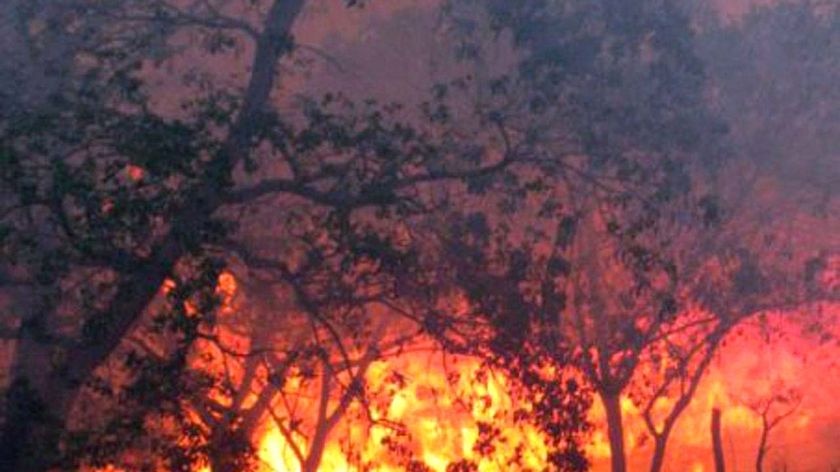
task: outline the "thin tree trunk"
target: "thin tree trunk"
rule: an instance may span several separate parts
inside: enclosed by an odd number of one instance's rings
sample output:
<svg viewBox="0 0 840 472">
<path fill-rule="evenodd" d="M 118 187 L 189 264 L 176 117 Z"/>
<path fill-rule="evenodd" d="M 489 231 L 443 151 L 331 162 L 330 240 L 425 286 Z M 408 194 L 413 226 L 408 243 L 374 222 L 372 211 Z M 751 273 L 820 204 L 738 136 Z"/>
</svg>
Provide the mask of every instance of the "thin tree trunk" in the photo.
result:
<svg viewBox="0 0 840 472">
<path fill-rule="evenodd" d="M 318 434 L 316 434 L 308 454 L 302 466 L 302 472 L 318 472 L 328 439 L 328 432 L 319 428 Z"/>
<path fill-rule="evenodd" d="M 661 431 L 656 430 L 651 413 L 657 399 L 663 396 L 670 382 L 663 384 L 662 389 L 653 397 L 644 410 L 643 414 L 648 430 L 655 439 L 655 446 L 651 464 L 650 472 L 660 472 L 664 464 L 665 451 L 670 435 L 679 417 L 689 405 L 712 358 L 718 344 L 732 325 L 719 325 L 704 343 L 708 343 L 708 347 L 694 371 L 689 377 L 689 389 L 681 393 L 668 415 L 664 419 Z"/>
<path fill-rule="evenodd" d="M 660 435 L 655 437 L 654 448 L 650 469 L 651 472 L 660 472 L 664 464 L 665 453 L 667 442 L 668 435 Z"/>
<path fill-rule="evenodd" d="M 237 468 L 235 463 L 232 463 L 231 458 L 222 452 L 217 450 L 210 454 L 209 458 L 210 464 L 210 472 L 238 472 Z"/>
<path fill-rule="evenodd" d="M 32 394 L 32 389 L 25 379 L 17 379 L 9 386 L 4 399 L 5 404 L 3 434 L 0 440 L 0 470 L 6 470 L 24 472 L 39 472 L 46 469 L 50 458 L 56 455 L 57 440 L 52 439 L 47 435 L 51 432 L 46 419 L 52 416 L 45 407 L 45 403 Z"/>
<path fill-rule="evenodd" d="M 766 454 L 767 446 L 767 442 L 770 428 L 766 419 L 766 417 L 762 417 L 762 430 L 759 443 L 756 460 L 755 466 L 756 468 L 756 472 L 763 472 L 763 466 L 764 458 Z"/>
<path fill-rule="evenodd" d="M 13 470 L 23 472 L 44 470 L 58 457 L 59 447 L 59 431 L 64 425 L 73 398 L 74 392 L 52 373 L 53 366 L 51 360 L 55 347 L 37 339 L 38 335 L 32 333 L 27 329 L 22 329 L 17 344 L 14 361 L 11 369 L 15 374 L 3 400 L 5 409 L 3 429 L 0 438 L 0 470 Z"/>
<path fill-rule="evenodd" d="M 303 464 L 302 472 L 318 472 L 327 443 L 329 435 L 357 396 L 362 394 L 364 378 L 370 365 L 378 357 L 378 350 L 374 345 L 370 345 L 361 360 L 358 369 L 352 376 L 350 383 L 342 395 L 335 408 L 331 413 L 327 413 L 330 391 L 330 376 L 335 375 L 329 365 L 325 365 L 324 373 L 325 377 L 322 383 L 321 399 L 319 407 L 318 422 L 311 446 L 306 459 Z M 386 324 L 381 323 L 372 339 L 380 340 Z"/>
<path fill-rule="evenodd" d="M 327 437 L 329 432 L 328 427 L 328 405 L 330 397 L 333 372 L 327 360 L 325 360 L 322 372 L 321 386 L 317 421 L 316 423 L 315 430 L 307 457 L 302 466 L 302 472 L 317 472 L 326 444 Z"/>
<path fill-rule="evenodd" d="M 620 398 L 619 394 L 605 394 L 601 393 L 601 399 L 605 409 L 607 421 L 608 433 L 611 455 L 611 472 L 626 472 L 626 461 L 624 445 L 623 423 L 621 411 Z"/>
<path fill-rule="evenodd" d="M 725 472 L 725 466 L 721 430 L 721 410 L 715 407 L 712 411 L 711 429 L 715 467 L 715 472 Z"/>
</svg>

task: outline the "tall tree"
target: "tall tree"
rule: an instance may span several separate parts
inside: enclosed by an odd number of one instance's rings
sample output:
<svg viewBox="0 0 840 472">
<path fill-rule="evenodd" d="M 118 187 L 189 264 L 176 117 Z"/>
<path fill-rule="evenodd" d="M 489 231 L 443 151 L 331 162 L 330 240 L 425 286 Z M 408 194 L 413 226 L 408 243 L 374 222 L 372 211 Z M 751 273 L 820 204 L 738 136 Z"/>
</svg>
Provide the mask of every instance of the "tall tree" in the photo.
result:
<svg viewBox="0 0 840 472">
<path fill-rule="evenodd" d="M 670 2 L 639 2 L 632 4 L 597 2 L 485 2 L 491 23 L 523 52 L 517 77 L 500 80 L 497 87 L 526 90 L 513 116 L 536 116 L 531 123 L 520 124 L 518 131 L 532 135 L 531 152 L 539 157 L 545 177 L 525 185 L 542 190 L 542 206 L 531 210 L 539 218 L 529 226 L 513 217 L 508 223 L 526 229 L 525 233 L 502 229 L 502 239 L 523 241 L 505 261 L 523 282 L 508 284 L 530 294 L 522 300 L 532 309 L 509 307 L 504 319 L 521 318 L 516 327 L 529 326 L 529 319 L 541 319 L 543 335 L 579 346 L 579 365 L 601 399 L 607 413 L 613 470 L 626 470 L 620 396 L 630 382 L 643 349 L 677 314 L 677 274 L 668 254 L 668 240 L 680 226 L 699 214 L 687 173 L 698 163 L 697 157 L 712 158 L 716 123 L 709 117 L 702 99 L 703 75 L 699 61 L 691 52 L 692 42 L 687 20 Z"/>
<path fill-rule="evenodd" d="M 197 461 L 218 460 L 223 468 L 241 464 L 212 451 L 214 446 L 229 446 L 237 425 L 214 415 L 210 434 L 196 426 L 194 406 L 183 401 L 190 391 L 212 395 L 218 379 L 192 368 L 195 348 L 213 330 L 219 307 L 217 286 L 222 267 L 249 248 L 241 236 L 275 232 L 283 250 L 252 262 L 279 273 L 296 294 L 297 303 L 320 333 L 338 336 L 331 323 L 352 324 L 354 318 L 329 304 L 352 308 L 373 295 L 353 292 L 360 279 L 389 295 L 396 289 L 379 281 L 379 273 L 399 274 L 401 256 L 382 224 L 423 209 L 418 190 L 431 183 L 485 177 L 506 168 L 522 156 L 512 153 L 500 155 L 470 145 L 449 127 L 446 107 L 432 102 L 425 106 L 426 129 L 416 129 L 391 116 L 396 107 L 359 106 L 328 96 L 322 101 L 301 101 L 294 116 L 282 115 L 273 96 L 279 84 L 279 62 L 294 50 L 291 32 L 304 1 L 221 3 L 116 2 L 108 3 L 62 2 L 63 11 L 45 13 L 46 25 L 25 17 L 14 33 L 44 33 L 40 47 L 53 53 L 52 37 L 92 32 L 95 39 L 62 53 L 63 76 L 71 79 L 42 108 L 20 107 L 2 117 L 4 278 L 32 289 L 33 304 L 16 303 L 8 324 L 13 332 L 16 356 L 4 407 L 2 445 L 5 464 L 16 470 L 42 470 L 76 452 L 100 461 L 99 449 L 108 452 L 121 426 L 141 435 L 149 415 L 170 428 L 151 446 L 162 448 L 161 465 L 185 470 Z M 152 43 L 177 50 L 184 32 L 193 32 L 180 56 L 194 61 L 213 53 L 236 57 L 240 47 L 251 54 L 245 79 L 235 85 L 191 72 L 182 111 L 158 110 L 167 91 L 145 83 L 154 70 Z M 76 429 L 78 414 L 103 394 L 114 395 L 137 408 L 135 414 L 105 432 L 91 452 Z M 240 218 L 248 204 L 276 199 L 280 224 Z M 123 389 L 109 384 L 108 371 L 116 357 L 125 357 Z M 148 34 L 137 45 L 119 34 L 130 25 L 148 26 Z M 307 308 L 308 289 L 324 299 Z M 264 223 L 258 230 L 237 231 L 236 225 Z M 161 30 L 172 35 L 169 41 L 150 43 Z M 319 356 L 324 369 L 334 369 L 334 358 Z M 317 468 L 318 453 L 306 460 L 309 468 Z M 136 340 L 135 333 L 156 337 L 158 341 Z M 357 280 L 341 279 L 345 270 L 353 270 Z M 357 368 L 344 358 L 342 370 Z M 333 321 L 320 312 L 322 301 Z M 332 346 L 340 352 L 342 339 Z"/>
<path fill-rule="evenodd" d="M 833 297 L 810 273 L 826 263 L 831 243 L 814 240 L 797 248 L 788 247 L 789 227 L 766 227 L 764 242 L 755 239 L 755 197 L 738 193 L 752 187 L 736 180 L 733 170 L 751 166 L 740 148 L 713 148 L 722 139 L 720 122 L 709 117 L 711 105 L 705 98 L 706 83 L 688 19 L 670 2 L 619 5 L 608 2 L 533 2 L 515 5 L 484 2 L 501 32 L 508 33 L 523 52 L 521 78 L 500 80 L 499 86 L 515 83 L 525 90 L 537 89 L 523 101 L 531 114 L 539 114 L 539 125 L 518 127 L 530 133 L 532 147 L 543 152 L 542 168 L 550 178 L 526 184 L 533 188 L 548 187 L 542 215 L 547 222 L 528 224 L 522 213 L 513 218 L 467 215 L 467 222 L 503 221 L 508 225 L 478 225 L 496 236 L 482 238 L 480 253 L 497 255 L 475 258 L 503 273 L 520 302 L 509 304 L 494 303 L 478 290 L 471 292 L 480 308 L 518 335 L 504 338 L 522 341 L 529 326 L 537 325 L 550 339 L 536 342 L 551 346 L 551 336 L 580 346 L 578 365 L 601 398 L 606 411 L 613 470 L 626 470 L 621 395 L 630 395 L 642 408 L 646 425 L 655 441 L 651 470 L 661 470 L 670 432 L 690 401 L 718 345 L 739 321 L 767 310 L 796 307 Z M 778 244 L 789 257 L 777 259 L 769 247 Z M 467 50 L 476 52 L 475 44 L 467 43 Z M 471 271 L 468 280 L 480 280 Z M 669 403 L 663 414 L 662 401 Z"/>
<path fill-rule="evenodd" d="M 174 277 L 184 259 L 195 257 L 205 243 L 218 237 L 218 225 L 212 214 L 223 204 L 222 196 L 230 186 L 233 171 L 245 162 L 277 82 L 277 62 L 292 49 L 291 29 L 304 3 L 300 1 L 263 4 L 261 21 L 254 25 L 225 16 L 208 2 L 185 10 L 166 2 L 99 4 L 69 2 L 41 19 L 22 17 L 14 33 L 35 31 L 46 60 L 39 68 L 64 67 L 55 74 L 80 72 L 70 68 L 87 60 L 107 62 L 112 56 L 123 58 L 130 52 L 119 33 L 63 52 L 55 64 L 51 55 L 61 44 L 53 38 L 84 37 L 85 26 L 98 35 L 109 25 L 108 20 L 175 27 L 209 28 L 211 34 L 232 29 L 252 43 L 253 59 L 250 74 L 233 109 L 221 110 L 221 133 L 208 134 L 206 114 L 185 122 L 157 116 L 144 106 L 137 68 L 106 69 L 104 78 L 94 69 L 79 76 L 81 103 L 57 90 L 58 106 L 3 116 L 4 198 L 4 253 L 12 258 L 10 272 L 35 285 L 44 296 L 22 316 L 16 336 L 16 358 L 4 416 L 3 455 L 14 470 L 41 470 L 56 455 L 58 434 L 67 427 L 74 399 L 96 370 L 103 365 L 154 300 L 167 277 Z M 71 329 L 59 330 L 63 307 L 82 296 L 76 307 L 82 314 L 71 321 Z M 82 284 L 96 283 L 95 288 L 67 285 L 82 276 Z M 43 411 L 41 424 L 32 409 L 35 404 Z M 140 56 L 129 65 L 142 65 Z M 308 194 L 303 184 L 296 191 Z M 99 23 L 86 24 L 91 17 Z"/>
</svg>

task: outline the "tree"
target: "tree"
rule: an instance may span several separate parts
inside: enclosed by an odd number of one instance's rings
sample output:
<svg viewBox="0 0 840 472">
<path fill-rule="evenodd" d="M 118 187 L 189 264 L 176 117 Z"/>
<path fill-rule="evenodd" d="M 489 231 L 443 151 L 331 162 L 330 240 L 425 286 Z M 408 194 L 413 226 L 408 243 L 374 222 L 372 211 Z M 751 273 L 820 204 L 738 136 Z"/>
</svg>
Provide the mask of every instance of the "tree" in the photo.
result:
<svg viewBox="0 0 840 472">
<path fill-rule="evenodd" d="M 508 266 L 514 278 L 505 284 L 523 292 L 520 305 L 485 307 L 509 322 L 518 318 L 515 330 L 542 323 L 538 343 L 546 344 L 543 336 L 579 347 L 577 363 L 607 409 L 614 471 L 626 469 L 619 397 L 630 381 L 645 347 L 672 323 L 678 309 L 676 268 L 667 253 L 667 232 L 679 227 L 660 224 L 683 213 L 682 222 L 699 214 L 692 206 L 692 185 L 686 173 L 694 166 L 685 156 L 710 155 L 703 145 L 711 140 L 700 136 L 716 133 L 714 123 L 708 117 L 701 97 L 703 80 L 699 62 L 690 52 L 691 40 L 686 21 L 671 4 L 620 5 L 607 2 L 568 2 L 556 5 L 541 1 L 515 5 L 487 2 L 491 20 L 502 31 L 507 31 L 523 52 L 519 79 L 510 79 L 510 87 L 528 90 L 519 104 L 541 121 L 531 129 L 521 125 L 518 129 L 535 137 L 528 144 L 547 178 L 524 184 L 544 189 L 542 207 L 532 211 L 543 219 L 527 226 L 521 219 L 508 223 L 526 229 L 521 232 L 502 228 L 497 239 L 523 242 L 507 245 L 508 256 L 494 259 L 493 264 Z M 560 342 L 548 343 L 560 349 Z"/>
<path fill-rule="evenodd" d="M 706 109 L 703 77 L 686 18 L 668 1 L 458 2 L 447 6 L 461 59 L 476 62 L 483 73 L 432 86 L 432 96 L 415 111 L 389 104 L 355 103 L 338 94 L 292 99 L 279 92 L 286 59 L 298 58 L 292 29 L 307 1 L 196 2 L 67 0 L 38 10 L 1 7 L 20 21 L 2 25 L 13 61 L 0 74 L 7 81 L 0 118 L 2 288 L 14 313 L 3 320 L 16 350 L 4 403 L 0 451 L 14 470 L 122 462 L 178 470 L 209 463 L 214 470 L 241 470 L 253 465 L 253 432 L 269 416 L 286 437 L 304 470 L 317 470 L 328 437 L 348 410 L 366 411 L 373 396 L 364 379 L 371 363 L 419 335 L 437 338 L 447 350 L 484 359 L 487 370 L 500 369 L 535 400 L 516 414 L 529 416 L 550 441 L 549 465 L 560 471 L 586 468 L 580 445 L 591 387 L 607 409 L 614 471 L 626 469 L 620 398 L 633 384 L 637 401 L 653 405 L 661 397 L 680 392 L 661 428 L 645 409 L 660 459 L 675 420 L 688 403 L 714 349 L 738 320 L 764 310 L 821 297 L 819 278 L 829 254 L 797 254 L 789 260 L 766 259 L 741 218 L 757 221 L 731 181 L 720 186 L 708 171 L 720 129 Z M 285 406 L 291 382 L 318 393 L 312 417 Z M 490 41 L 509 43 L 513 71 L 485 67 Z M 205 58 L 218 57 L 238 66 L 243 56 L 244 80 L 220 75 Z M 177 107 L 150 78 L 158 74 L 180 87 Z M 642 362 L 661 369 L 655 385 L 644 385 L 638 370 Z M 406 338 L 379 330 L 381 321 L 406 323 Z M 235 307 L 224 284 L 232 276 L 245 303 Z M 464 296 L 470 309 L 452 309 L 451 301 Z M 159 60 L 184 74 L 169 75 Z M 467 95 L 477 103 L 451 105 Z M 488 444 L 499 437 L 485 427 Z M 423 468 L 411 457 L 402 465 Z M 43 85 L 49 97 L 32 92 Z"/>
<path fill-rule="evenodd" d="M 750 409 L 760 416 L 762 427 L 757 451 L 755 467 L 757 472 L 761 472 L 763 469 L 764 459 L 769 448 L 768 441 L 770 433 L 785 419 L 795 413 L 802 399 L 802 395 L 794 389 L 786 388 L 782 385 L 776 384 L 772 386 L 773 392 L 769 398 L 758 399 L 754 399 L 749 402 Z M 773 412 L 774 409 L 782 411 Z"/>
<path fill-rule="evenodd" d="M 709 71 L 712 102 L 731 127 L 730 141 L 739 158 L 735 162 L 740 174 L 734 181 L 720 186 L 730 204 L 730 218 L 736 222 L 743 240 L 747 241 L 763 267 L 761 272 L 766 281 L 784 273 L 799 273 L 802 278 L 792 278 L 774 289 L 777 295 L 787 293 L 787 298 L 779 297 L 776 302 L 794 322 L 819 328 L 826 322 L 820 302 L 837 303 L 837 290 L 823 278 L 831 272 L 836 250 L 819 231 L 806 232 L 805 228 L 833 226 L 836 200 L 829 181 L 835 180 L 836 167 L 828 163 L 835 159 L 837 143 L 837 120 L 831 117 L 826 105 L 837 101 L 839 87 L 830 77 L 836 76 L 837 9 L 824 3 L 803 1 L 755 7 L 736 22 L 726 23 L 710 17 L 698 35 L 697 48 Z M 762 240 L 749 237 L 749 231 L 761 236 Z M 770 208 L 776 217 L 766 216 Z"/>
<path fill-rule="evenodd" d="M 426 106 L 426 130 L 419 130 L 394 118 L 395 107 L 357 106 L 328 95 L 323 101 L 300 101 L 298 116 L 282 116 L 271 97 L 278 84 L 278 63 L 295 49 L 290 32 L 305 2 L 260 2 L 248 17 L 245 4 L 223 8 L 207 1 L 187 6 L 158 2 L 66 3 L 59 22 L 39 31 L 30 21 L 28 31 L 45 32 L 43 49 L 52 52 L 52 36 L 73 35 L 83 21 L 96 38 L 61 54 L 68 79 L 55 93 L 56 104 L 33 109 L 23 106 L 3 116 L 4 226 L 4 277 L 32 290 L 34 305 L 17 304 L 21 320 L 9 320 L 17 348 L 5 404 L 2 449 L 11 469 L 37 470 L 82 459 L 98 463 L 106 459 L 125 439 L 146 434 L 150 420 L 158 437 L 146 442 L 165 467 L 182 470 L 209 459 L 224 468 L 243 464 L 234 456 L 248 451 L 247 440 L 236 428 L 243 415 L 235 408 L 213 416 L 207 425 L 196 419 L 195 398 L 218 392 L 219 378 L 194 366 L 195 347 L 212 335 L 219 316 L 218 280 L 233 257 L 251 251 L 236 228 L 240 208 L 276 196 L 284 213 L 280 219 L 286 251 L 266 262 L 262 256 L 249 262 L 274 270 L 297 292 L 297 303 L 317 325 L 316 331 L 330 332 L 332 322 L 353 323 L 337 305 L 357 309 L 369 295 L 346 290 L 361 278 L 376 287 L 379 273 L 396 275 L 402 255 L 393 251 L 394 240 L 375 225 L 421 211 L 416 189 L 430 183 L 488 176 L 510 166 L 519 155 L 464 151 L 464 141 L 447 128 L 446 107 L 431 103 Z M 240 89 L 206 79 L 186 84 L 195 86 L 178 117 L 155 109 L 155 88 L 145 85 L 146 67 L 151 67 L 149 43 L 125 45 L 119 33 L 126 24 L 149 26 L 149 38 L 160 32 L 195 31 L 202 41 L 194 54 L 227 54 L 240 43 L 252 51 L 249 73 Z M 78 429 L 79 411 L 106 397 L 119 399 L 131 411 L 96 437 Z M 303 351 L 327 373 L 337 362 L 318 346 Z M 364 369 L 346 357 L 338 362 L 356 379 Z M 334 280 L 338 273 L 356 269 L 357 280 Z M 310 288 L 323 299 L 307 307 Z M 266 172 L 259 178 L 242 178 L 258 167 Z M 315 450 L 305 462 L 315 469 L 319 455 Z M 355 386 L 342 395 L 350 400 L 357 398 Z M 92 60 L 91 70 L 73 68 Z M 108 374 L 116 362 L 120 376 Z M 112 46 L 88 49 L 91 44 Z"/>
<path fill-rule="evenodd" d="M 721 428 L 721 410 L 717 408 L 712 409 L 711 429 L 712 443 L 714 456 L 715 472 L 725 472 L 725 465 L 722 441 Z"/>
<path fill-rule="evenodd" d="M 41 110 L 24 117 L 6 116 L 4 122 L 4 168 L 8 185 L 6 225 L 13 239 L 4 241 L 10 256 L 17 248 L 29 246 L 31 258 L 22 262 L 19 269 L 45 291 L 52 292 L 53 306 L 41 307 L 24 316 L 17 337 L 17 358 L 10 398 L 31 397 L 31 402 L 41 402 L 47 418 L 61 430 L 67 426 L 71 406 L 80 389 L 117 347 L 185 257 L 194 256 L 204 240 L 213 237 L 211 214 L 223 203 L 219 197 L 229 181 L 231 170 L 242 163 L 276 79 L 276 62 L 289 50 L 288 33 L 303 2 L 274 2 L 265 16 L 264 28 L 252 37 L 256 47 L 251 75 L 235 119 L 229 122 L 226 136 L 218 141 L 203 133 L 201 122 L 185 123 L 150 114 L 142 105 L 136 73 L 116 71 L 115 79 L 122 79 L 115 91 L 127 95 L 133 112 L 124 113 L 106 100 L 76 103 L 61 95 L 60 108 Z M 98 276 L 96 292 L 109 295 L 94 300 L 77 323 L 83 325 L 62 342 L 50 342 L 59 314 L 57 306 L 80 292 L 62 290 L 69 276 L 75 276 L 86 267 L 94 269 Z M 36 425 L 12 432 L 13 421 L 6 421 L 2 444 L 13 469 L 40 469 L 39 460 L 52 458 L 57 438 L 34 440 Z M 47 31 L 67 29 L 74 17 L 83 18 L 85 12 L 101 13 L 95 6 L 70 3 L 68 24 L 48 25 Z M 145 175 L 137 181 L 121 173 L 129 166 L 137 166 Z M 97 95 L 102 84 L 95 75 L 81 78 L 94 80 L 86 90 Z M 24 458 L 36 446 L 48 453 Z M 163 23 L 179 21 L 174 17 L 162 11 Z M 117 41 L 116 48 L 105 53 L 126 54 Z M 83 49 L 66 54 L 75 58 L 87 52 Z M 103 10 L 103 22 L 116 10 Z M 151 8 L 160 7 L 167 6 L 157 1 Z M 56 363 L 56 348 L 62 351 Z M 26 414 L 18 420 L 29 422 Z M 18 407 L 9 404 L 7 412 Z"/>
<path fill-rule="evenodd" d="M 580 347 L 579 366 L 602 399 L 607 415 L 614 471 L 625 468 L 620 396 L 628 393 L 641 406 L 648 430 L 655 440 L 651 470 L 661 470 L 669 434 L 687 406 L 719 344 L 740 321 L 768 310 L 807 306 L 814 301 L 832 299 L 832 291 L 806 274 L 826 261 L 826 241 L 813 240 L 794 249 L 786 244 L 790 228 L 768 227 L 763 242 L 755 240 L 754 223 L 762 218 L 748 205 L 756 198 L 740 192 L 752 188 L 726 169 L 741 169 L 749 159 L 736 148 L 738 159 L 722 160 L 733 148 L 706 148 L 707 143 L 720 142 L 719 125 L 709 117 L 710 104 L 702 96 L 706 87 L 687 21 L 671 4 L 621 6 L 600 3 L 587 10 L 572 1 L 559 6 L 540 2 L 513 5 L 488 3 L 492 17 L 524 51 L 522 83 L 541 91 L 522 101 L 540 114 L 540 132 L 551 126 L 554 149 L 540 143 L 538 131 L 519 125 L 534 137 L 528 144 L 555 158 L 542 163 L 554 180 L 526 185 L 548 187 L 545 211 L 554 222 L 527 224 L 521 213 L 495 231 L 483 223 L 493 218 L 476 213 L 465 218 L 495 236 L 479 238 L 477 261 L 506 274 L 505 283 L 520 301 L 508 305 L 488 300 L 487 286 L 470 291 L 480 309 L 492 313 L 515 346 L 536 325 L 552 319 L 559 327 L 537 329 Z M 633 99 L 645 95 L 646 88 L 636 89 L 638 76 L 649 81 L 655 97 L 649 102 Z M 601 40 L 615 42 L 603 62 L 586 58 L 599 58 Z M 784 247 L 785 259 L 770 257 L 770 246 Z M 475 271 L 468 273 L 466 287 L 477 286 Z M 557 141 L 578 152 L 557 153 Z M 582 54 L 585 46 L 597 54 Z M 664 399 L 671 404 L 662 412 Z M 761 201 L 773 206 L 765 195 Z"/>
</svg>

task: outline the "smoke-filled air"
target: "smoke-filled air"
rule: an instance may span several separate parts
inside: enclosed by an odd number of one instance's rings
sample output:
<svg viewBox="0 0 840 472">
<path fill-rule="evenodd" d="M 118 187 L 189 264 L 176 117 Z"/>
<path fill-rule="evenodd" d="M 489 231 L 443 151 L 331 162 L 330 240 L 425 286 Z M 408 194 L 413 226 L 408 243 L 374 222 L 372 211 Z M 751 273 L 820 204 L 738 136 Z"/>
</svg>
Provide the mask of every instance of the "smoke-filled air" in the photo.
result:
<svg viewBox="0 0 840 472">
<path fill-rule="evenodd" d="M 836 0 L 1 0 L 0 5 L 0 472 L 839 472 L 840 459 L 840 4 Z"/>
</svg>

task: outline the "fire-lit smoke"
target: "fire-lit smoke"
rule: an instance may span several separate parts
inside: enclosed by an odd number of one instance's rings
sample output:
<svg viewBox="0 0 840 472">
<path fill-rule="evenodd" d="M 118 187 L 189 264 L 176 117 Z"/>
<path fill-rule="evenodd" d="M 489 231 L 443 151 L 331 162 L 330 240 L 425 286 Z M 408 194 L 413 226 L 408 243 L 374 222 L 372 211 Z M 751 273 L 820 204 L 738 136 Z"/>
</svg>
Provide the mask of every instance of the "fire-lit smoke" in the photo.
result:
<svg viewBox="0 0 840 472">
<path fill-rule="evenodd" d="M 374 470 L 383 472 L 405 470 L 409 463 L 421 463 L 433 471 L 445 472 L 451 464 L 473 460 L 481 471 L 509 471 L 512 458 L 520 456 L 520 463 L 539 471 L 545 463 L 546 441 L 537 428 L 514 417 L 514 410 L 529 402 L 509 389 L 510 381 L 500 372 L 487 373 L 476 359 L 443 354 L 426 339 L 414 345 L 404 346 L 398 355 L 383 357 L 370 364 L 364 376 L 365 395 L 351 404 L 328 435 L 317 470 L 326 472 Z M 808 324 L 787 313 L 772 313 L 730 333 L 716 355 L 686 411 L 681 415 L 668 445 L 664 470 L 703 472 L 714 470 L 711 451 L 710 419 L 713 408 L 722 410 L 725 457 L 730 470 L 752 470 L 763 423 L 757 407 L 788 391 L 795 391 L 799 400 L 790 405 L 784 402 L 769 414 L 792 413 L 770 433 L 767 469 L 823 470 L 840 465 L 840 402 L 835 392 L 840 391 L 836 362 L 839 353 L 834 332 L 825 340 L 817 330 L 809 333 Z M 321 379 L 310 380 L 292 369 L 282 389 L 296 401 L 292 406 L 275 398 L 261 416 L 252 438 L 261 471 L 294 472 L 303 471 L 302 458 L 312 446 L 312 434 L 303 427 L 290 429 L 283 421 L 293 408 L 295 416 L 313 422 L 319 415 Z M 641 417 L 640 408 L 628 394 L 621 401 L 630 471 L 647 470 L 653 442 Z M 585 448 L 595 471 L 609 470 L 610 449 L 603 410 L 596 400 L 589 415 L 594 427 Z M 220 356 L 211 343 L 198 342 L 195 366 L 211 373 L 233 368 L 233 377 L 239 379 L 241 366 L 219 365 Z M 219 293 L 223 296 L 222 316 L 237 311 L 232 305 L 238 282 L 227 272 L 219 279 Z M 217 335 L 222 342 L 244 353 L 249 347 L 249 337 L 220 329 Z M 825 326 L 838 326 L 838 306 L 821 307 Z M 125 170 L 131 180 L 142 180 L 143 170 L 133 167 Z M 260 392 L 251 392 L 242 404 L 246 408 L 254 405 Z M 217 402 L 228 405 L 232 399 L 219 392 Z M 334 395 L 327 400 L 331 410 L 339 400 Z M 201 465 L 200 472 L 210 472 L 210 466 Z"/>
</svg>

